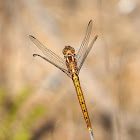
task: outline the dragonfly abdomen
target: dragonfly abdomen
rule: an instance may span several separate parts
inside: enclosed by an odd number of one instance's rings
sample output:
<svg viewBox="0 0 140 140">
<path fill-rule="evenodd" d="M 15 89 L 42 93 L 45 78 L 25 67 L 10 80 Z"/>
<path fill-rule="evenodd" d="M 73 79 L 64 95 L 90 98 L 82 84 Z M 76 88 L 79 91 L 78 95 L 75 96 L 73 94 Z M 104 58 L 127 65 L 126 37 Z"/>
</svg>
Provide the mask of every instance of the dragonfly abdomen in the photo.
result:
<svg viewBox="0 0 140 140">
<path fill-rule="evenodd" d="M 80 84 L 78 75 L 77 74 L 73 74 L 72 77 L 73 83 L 74 83 L 78 98 L 80 104 L 84 117 L 85 120 L 87 125 L 88 130 L 92 130 L 90 121 L 89 116 L 87 111 L 87 107 L 86 106 L 84 97 L 82 91 Z"/>
</svg>

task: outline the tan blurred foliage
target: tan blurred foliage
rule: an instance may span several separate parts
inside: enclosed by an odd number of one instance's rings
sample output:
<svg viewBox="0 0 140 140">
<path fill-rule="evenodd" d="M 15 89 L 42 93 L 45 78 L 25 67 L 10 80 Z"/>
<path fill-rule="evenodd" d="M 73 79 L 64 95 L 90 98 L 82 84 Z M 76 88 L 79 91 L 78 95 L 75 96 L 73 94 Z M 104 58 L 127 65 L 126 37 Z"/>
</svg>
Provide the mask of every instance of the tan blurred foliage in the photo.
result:
<svg viewBox="0 0 140 140">
<path fill-rule="evenodd" d="M 54 131 L 47 131 L 48 129 L 37 139 L 40 140 L 49 140 L 53 139 L 64 140 L 86 140 L 90 139 L 78 102 L 72 81 L 65 75 L 55 67 L 41 59 L 32 57 L 33 53 L 41 53 L 35 45 L 28 38 L 29 34 L 33 35 L 37 38 L 50 49 L 62 57 L 62 52 L 61 52 L 65 45 L 71 45 L 78 51 L 84 35 L 89 20 L 93 19 L 93 28 L 91 38 L 92 39 L 97 33 L 99 36 L 82 68 L 80 75 L 81 84 L 85 97 L 94 132 L 95 140 L 129 140 L 133 139 L 138 140 L 140 137 L 140 83 L 140 51 L 139 47 L 140 43 L 140 27 L 139 29 L 140 21 L 140 0 L 134 0 L 55 0 L 51 1 L 47 0 L 0 0 L 0 87 L 7 90 L 10 98 L 14 98 L 20 90 L 27 87 L 31 87 L 33 90 L 32 98 L 27 102 L 26 107 L 30 107 L 37 102 L 44 102 L 48 109 L 48 116 L 36 123 L 33 133 L 34 139 L 39 129 L 43 125 L 45 121 L 49 120 L 51 126 L 52 121 L 55 126 Z"/>
</svg>

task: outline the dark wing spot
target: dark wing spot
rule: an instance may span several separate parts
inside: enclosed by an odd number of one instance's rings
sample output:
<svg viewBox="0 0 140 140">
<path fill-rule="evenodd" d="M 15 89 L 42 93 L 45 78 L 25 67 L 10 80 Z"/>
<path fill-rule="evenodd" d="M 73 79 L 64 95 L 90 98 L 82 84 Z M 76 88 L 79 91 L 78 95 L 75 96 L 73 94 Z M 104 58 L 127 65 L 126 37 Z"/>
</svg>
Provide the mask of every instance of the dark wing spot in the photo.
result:
<svg viewBox="0 0 140 140">
<path fill-rule="evenodd" d="M 33 36 L 31 35 L 28 36 L 31 38 L 37 39 Z"/>
</svg>

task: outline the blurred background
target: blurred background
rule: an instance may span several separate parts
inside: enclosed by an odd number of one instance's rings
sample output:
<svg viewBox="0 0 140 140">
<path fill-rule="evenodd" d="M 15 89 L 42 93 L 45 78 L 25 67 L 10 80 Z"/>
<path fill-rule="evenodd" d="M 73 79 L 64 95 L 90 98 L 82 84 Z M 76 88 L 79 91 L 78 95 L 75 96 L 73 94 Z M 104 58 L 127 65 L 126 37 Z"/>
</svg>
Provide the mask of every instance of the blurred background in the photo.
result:
<svg viewBox="0 0 140 140">
<path fill-rule="evenodd" d="M 90 20 L 94 20 L 90 42 L 97 33 L 99 36 L 87 58 L 80 72 L 80 80 L 87 106 L 93 129 L 95 140 L 139 140 L 140 136 L 140 60 L 140 48 L 139 50 L 140 40 L 139 38 L 140 34 L 140 1 L 138 0 L 55 0 L 51 1 L 47 0 L 0 0 L 0 140 L 87 140 L 91 140 L 85 123 L 72 80 L 59 70 L 52 65 L 37 57 L 33 58 L 32 53 L 42 54 L 38 48 L 29 40 L 29 35 L 32 35 L 39 39 L 42 43 L 57 54 L 62 57 L 62 49 L 67 45 L 74 47 L 77 52 L 84 37 L 87 25 Z"/>
</svg>

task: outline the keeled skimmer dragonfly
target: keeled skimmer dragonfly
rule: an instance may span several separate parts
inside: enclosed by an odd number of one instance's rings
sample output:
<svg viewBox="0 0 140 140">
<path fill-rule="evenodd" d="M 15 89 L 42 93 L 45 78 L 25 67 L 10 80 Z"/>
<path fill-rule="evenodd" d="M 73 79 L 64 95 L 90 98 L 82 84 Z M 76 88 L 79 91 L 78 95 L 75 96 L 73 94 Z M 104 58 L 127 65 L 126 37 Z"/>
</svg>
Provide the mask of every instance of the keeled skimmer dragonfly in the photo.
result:
<svg viewBox="0 0 140 140">
<path fill-rule="evenodd" d="M 59 56 L 52 51 L 46 47 L 39 41 L 34 37 L 30 35 L 29 37 L 34 44 L 44 53 L 45 57 L 38 54 L 33 54 L 33 56 L 38 56 L 52 64 L 58 68 L 70 77 L 73 81 L 77 94 L 79 101 L 84 117 L 85 120 L 87 125 L 88 130 L 92 133 L 92 129 L 89 117 L 82 90 L 80 85 L 79 78 L 78 76 L 82 66 L 85 60 L 98 36 L 96 35 L 90 44 L 88 46 L 89 38 L 91 33 L 92 27 L 92 20 L 90 20 L 87 27 L 86 33 L 79 50 L 77 54 L 75 54 L 75 50 L 73 47 L 69 46 L 65 46 L 65 47 L 62 52 L 64 56 L 64 59 Z"/>
</svg>

